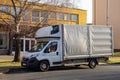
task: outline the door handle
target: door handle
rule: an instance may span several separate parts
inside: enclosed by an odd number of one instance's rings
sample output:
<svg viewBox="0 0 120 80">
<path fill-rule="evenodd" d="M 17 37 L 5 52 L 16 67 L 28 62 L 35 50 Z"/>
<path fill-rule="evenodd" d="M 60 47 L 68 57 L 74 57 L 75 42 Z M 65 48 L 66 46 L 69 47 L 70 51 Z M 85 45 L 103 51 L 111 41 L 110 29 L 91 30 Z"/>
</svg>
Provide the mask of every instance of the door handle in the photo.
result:
<svg viewBox="0 0 120 80">
<path fill-rule="evenodd" d="M 57 53 L 56 51 L 56 55 L 59 55 L 58 51 Z"/>
</svg>

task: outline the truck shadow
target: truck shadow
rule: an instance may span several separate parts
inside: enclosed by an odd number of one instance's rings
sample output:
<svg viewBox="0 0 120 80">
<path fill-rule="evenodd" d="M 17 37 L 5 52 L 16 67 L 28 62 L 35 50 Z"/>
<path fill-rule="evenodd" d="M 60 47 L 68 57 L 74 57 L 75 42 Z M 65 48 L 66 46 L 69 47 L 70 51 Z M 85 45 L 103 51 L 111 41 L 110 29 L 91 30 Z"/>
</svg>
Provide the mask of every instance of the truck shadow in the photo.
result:
<svg viewBox="0 0 120 80">
<path fill-rule="evenodd" d="M 72 66 L 69 66 L 65 67 L 54 67 L 49 70 L 50 71 L 57 71 L 62 70 L 60 71 L 65 70 L 63 71 L 67 70 L 71 70 L 84 69 L 89 69 L 87 66 L 81 67 L 82 66 L 78 67 Z"/>
<path fill-rule="evenodd" d="M 16 74 L 25 73 L 38 72 L 42 72 L 39 70 L 32 69 L 22 68 L 11 68 L 6 72 L 3 73 L 6 74 Z M 87 67 L 78 67 L 71 66 L 67 67 L 59 67 L 49 68 L 51 69 L 47 72 L 56 71 L 60 71 L 65 70 L 63 71 L 72 70 L 85 69 L 90 69 Z"/>
</svg>

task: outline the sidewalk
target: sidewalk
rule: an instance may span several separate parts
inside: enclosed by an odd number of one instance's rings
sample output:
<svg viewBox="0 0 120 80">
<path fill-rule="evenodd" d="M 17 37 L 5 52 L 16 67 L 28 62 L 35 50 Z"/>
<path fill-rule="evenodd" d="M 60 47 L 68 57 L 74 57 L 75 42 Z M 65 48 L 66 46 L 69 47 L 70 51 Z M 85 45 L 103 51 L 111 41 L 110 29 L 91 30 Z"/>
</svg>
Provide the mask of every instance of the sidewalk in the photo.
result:
<svg viewBox="0 0 120 80">
<path fill-rule="evenodd" d="M 0 55 L 0 60 L 11 60 L 11 62 L 14 58 L 14 54 L 10 54 L 12 55 Z M 20 55 L 21 57 L 19 58 L 22 58 L 23 54 L 22 52 Z"/>
<path fill-rule="evenodd" d="M 13 60 L 14 59 L 14 55 L 0 55 L 0 60 Z"/>
</svg>

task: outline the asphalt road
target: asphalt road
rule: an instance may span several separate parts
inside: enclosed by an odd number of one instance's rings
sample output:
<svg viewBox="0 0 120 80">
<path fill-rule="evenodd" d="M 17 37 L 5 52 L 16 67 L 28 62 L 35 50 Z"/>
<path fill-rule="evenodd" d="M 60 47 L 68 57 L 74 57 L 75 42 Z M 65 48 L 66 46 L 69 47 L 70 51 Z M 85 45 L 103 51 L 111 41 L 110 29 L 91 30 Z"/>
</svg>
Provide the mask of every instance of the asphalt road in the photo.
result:
<svg viewBox="0 0 120 80">
<path fill-rule="evenodd" d="M 14 69 L 8 73 L 6 74 L 0 75 L 0 80 L 120 80 L 120 64 L 115 64 L 117 65 L 102 65 L 98 66 L 94 69 L 89 69 L 88 67 L 84 66 L 78 67 L 80 68 L 70 67 L 62 68 L 52 69 L 46 72 L 34 71 L 29 70 L 25 69 Z"/>
</svg>

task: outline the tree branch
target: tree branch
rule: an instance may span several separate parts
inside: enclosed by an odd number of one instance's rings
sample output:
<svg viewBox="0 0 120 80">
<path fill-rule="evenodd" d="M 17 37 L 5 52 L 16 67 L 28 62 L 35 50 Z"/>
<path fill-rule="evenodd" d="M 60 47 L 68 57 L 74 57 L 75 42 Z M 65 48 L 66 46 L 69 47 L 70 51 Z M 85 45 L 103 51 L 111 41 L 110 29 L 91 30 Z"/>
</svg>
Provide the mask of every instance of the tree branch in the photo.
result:
<svg viewBox="0 0 120 80">
<path fill-rule="evenodd" d="M 8 26 L 6 27 L 14 32 L 16 32 L 15 29 L 13 29 L 11 24 L 9 23 L 4 19 L 0 16 L 0 19 L 2 19 L 2 21 L 6 23 Z"/>
</svg>

